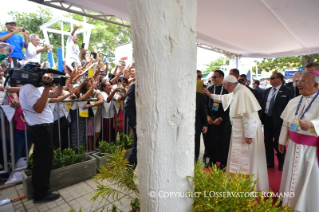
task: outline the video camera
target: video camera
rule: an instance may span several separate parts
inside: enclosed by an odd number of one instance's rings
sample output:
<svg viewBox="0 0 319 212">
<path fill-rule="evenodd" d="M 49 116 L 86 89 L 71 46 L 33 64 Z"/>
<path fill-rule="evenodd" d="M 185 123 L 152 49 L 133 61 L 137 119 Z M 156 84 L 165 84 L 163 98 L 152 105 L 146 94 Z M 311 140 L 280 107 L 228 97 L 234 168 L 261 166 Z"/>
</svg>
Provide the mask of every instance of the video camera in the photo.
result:
<svg viewBox="0 0 319 212">
<path fill-rule="evenodd" d="M 18 85 L 32 84 L 36 87 L 40 87 L 44 85 L 48 86 L 52 86 L 53 84 L 57 84 L 60 86 L 65 86 L 66 81 L 67 77 L 54 77 L 52 82 L 42 82 L 42 78 L 44 74 L 49 73 L 61 75 L 65 75 L 65 73 L 48 68 L 41 68 L 40 64 L 35 62 L 28 62 L 24 67 L 20 68 L 16 68 L 10 69 L 4 85 L 6 86 L 7 81 L 10 79 L 10 83 L 11 82 Z"/>
</svg>

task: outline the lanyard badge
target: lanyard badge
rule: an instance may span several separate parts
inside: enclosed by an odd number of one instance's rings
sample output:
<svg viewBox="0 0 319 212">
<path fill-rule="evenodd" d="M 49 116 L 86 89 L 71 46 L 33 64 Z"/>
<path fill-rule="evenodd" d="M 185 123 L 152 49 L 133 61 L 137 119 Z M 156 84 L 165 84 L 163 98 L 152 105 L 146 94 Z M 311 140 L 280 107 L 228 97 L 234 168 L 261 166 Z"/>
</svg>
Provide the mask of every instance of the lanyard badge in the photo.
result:
<svg viewBox="0 0 319 212">
<path fill-rule="evenodd" d="M 299 120 L 295 119 L 293 123 L 292 121 L 289 127 L 290 130 L 294 132 L 296 132 L 299 126 Z"/>
<path fill-rule="evenodd" d="M 215 111 L 218 111 L 219 107 L 219 103 L 214 103 L 213 108 L 211 108 Z"/>
</svg>

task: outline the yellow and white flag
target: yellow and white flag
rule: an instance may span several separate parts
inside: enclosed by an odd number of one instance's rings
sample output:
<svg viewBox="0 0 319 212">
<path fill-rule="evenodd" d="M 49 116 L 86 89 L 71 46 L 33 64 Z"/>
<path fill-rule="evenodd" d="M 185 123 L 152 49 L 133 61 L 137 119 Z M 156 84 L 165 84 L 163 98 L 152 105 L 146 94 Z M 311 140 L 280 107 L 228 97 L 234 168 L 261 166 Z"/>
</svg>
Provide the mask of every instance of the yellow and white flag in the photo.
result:
<svg viewBox="0 0 319 212">
<path fill-rule="evenodd" d="M 66 118 L 67 117 L 68 117 L 69 112 L 72 105 L 72 102 L 65 102 L 63 103 L 62 104 L 62 108 Z"/>
<path fill-rule="evenodd" d="M 79 109 L 79 116 L 82 117 L 89 117 L 89 114 L 88 109 L 83 109 L 83 107 L 88 103 L 85 101 L 83 102 L 77 102 Z"/>
</svg>

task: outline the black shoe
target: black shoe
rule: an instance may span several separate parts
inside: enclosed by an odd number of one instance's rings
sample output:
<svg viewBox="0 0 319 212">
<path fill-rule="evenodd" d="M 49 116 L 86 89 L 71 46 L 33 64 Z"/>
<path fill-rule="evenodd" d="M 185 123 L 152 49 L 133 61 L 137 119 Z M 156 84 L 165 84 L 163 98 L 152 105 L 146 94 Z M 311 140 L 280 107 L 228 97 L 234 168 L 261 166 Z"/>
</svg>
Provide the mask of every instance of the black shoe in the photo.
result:
<svg viewBox="0 0 319 212">
<path fill-rule="evenodd" d="M 219 165 L 221 166 L 217 167 L 221 170 L 225 169 L 226 167 L 226 165 L 222 164 Z"/>
<path fill-rule="evenodd" d="M 212 163 L 208 162 L 210 163 L 206 163 L 205 165 L 205 168 L 212 168 Z"/>
<path fill-rule="evenodd" d="M 282 171 L 283 169 L 283 164 L 279 164 L 278 166 L 278 170 Z"/>
<path fill-rule="evenodd" d="M 271 165 L 267 164 L 267 168 L 274 168 L 274 165 Z"/>
<path fill-rule="evenodd" d="M 34 205 L 36 203 L 42 203 L 54 201 L 60 198 L 60 194 L 50 193 L 49 192 L 46 196 L 46 197 L 43 198 L 38 200 L 33 200 Z"/>
</svg>

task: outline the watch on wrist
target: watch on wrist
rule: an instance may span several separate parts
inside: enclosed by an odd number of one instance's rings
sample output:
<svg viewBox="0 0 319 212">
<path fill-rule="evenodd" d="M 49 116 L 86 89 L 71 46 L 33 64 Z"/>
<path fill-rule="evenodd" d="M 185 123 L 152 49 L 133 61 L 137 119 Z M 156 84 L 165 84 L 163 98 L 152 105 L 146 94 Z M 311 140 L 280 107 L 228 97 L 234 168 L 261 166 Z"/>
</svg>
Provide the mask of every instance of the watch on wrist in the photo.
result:
<svg viewBox="0 0 319 212">
<path fill-rule="evenodd" d="M 220 117 L 218 118 L 222 121 L 224 120 Z"/>
</svg>

